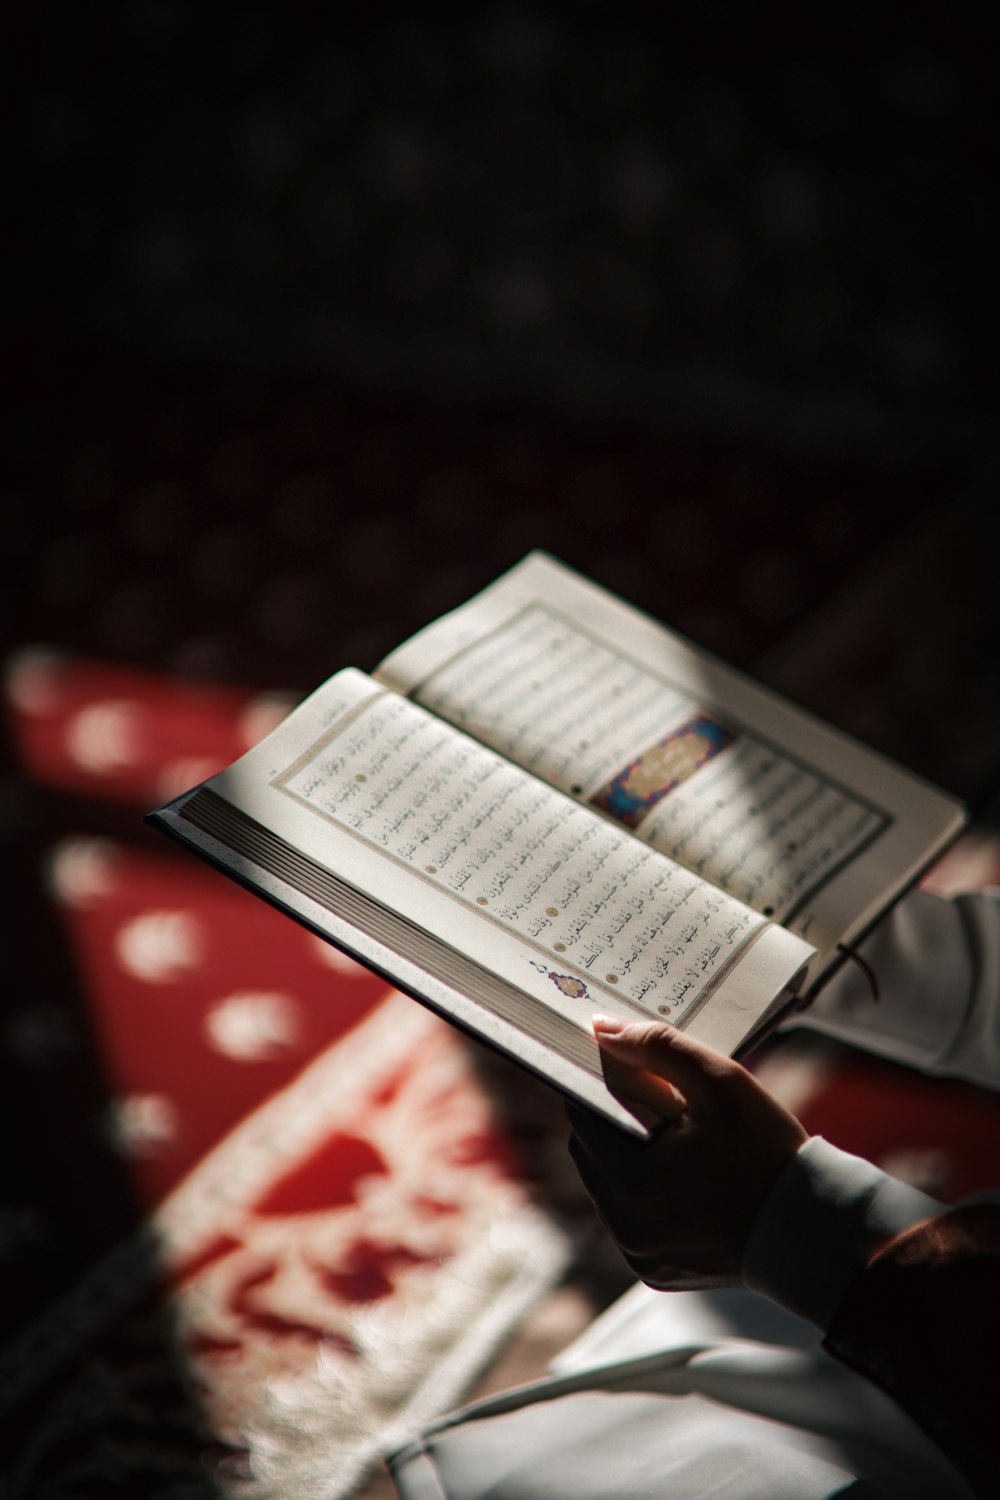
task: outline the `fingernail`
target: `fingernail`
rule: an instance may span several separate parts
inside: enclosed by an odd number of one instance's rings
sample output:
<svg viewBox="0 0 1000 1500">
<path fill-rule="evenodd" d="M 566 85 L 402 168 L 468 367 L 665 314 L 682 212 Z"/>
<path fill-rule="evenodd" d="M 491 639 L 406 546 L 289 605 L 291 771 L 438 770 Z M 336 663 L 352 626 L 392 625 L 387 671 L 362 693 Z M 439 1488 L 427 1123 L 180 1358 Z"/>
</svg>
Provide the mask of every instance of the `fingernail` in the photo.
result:
<svg viewBox="0 0 1000 1500">
<path fill-rule="evenodd" d="M 624 1029 L 625 1023 L 621 1018 L 605 1014 L 595 1014 L 592 1018 L 592 1022 L 595 1032 L 607 1034 L 617 1033 Z"/>
</svg>

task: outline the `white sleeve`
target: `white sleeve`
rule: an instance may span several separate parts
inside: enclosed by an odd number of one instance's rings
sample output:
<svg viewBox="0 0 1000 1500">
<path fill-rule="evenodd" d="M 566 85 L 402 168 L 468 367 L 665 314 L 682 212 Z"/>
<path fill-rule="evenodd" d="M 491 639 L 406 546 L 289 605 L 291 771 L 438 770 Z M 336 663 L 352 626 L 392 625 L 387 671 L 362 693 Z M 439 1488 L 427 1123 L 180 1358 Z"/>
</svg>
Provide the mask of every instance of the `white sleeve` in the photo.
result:
<svg viewBox="0 0 1000 1500">
<path fill-rule="evenodd" d="M 803 1145 L 772 1186 L 758 1212 L 744 1248 L 742 1272 L 746 1286 L 825 1331 L 850 1285 L 864 1268 L 873 1250 L 887 1239 L 943 1211 L 945 1205 L 887 1175 L 872 1164 L 838 1149 L 820 1137 L 812 1137 Z"/>
<path fill-rule="evenodd" d="M 1000 888 L 975 891 L 948 898 L 917 889 L 900 901 L 857 949 L 877 980 L 879 999 L 874 998 L 871 983 L 861 966 L 848 960 L 807 1009 L 793 1017 L 788 1026 L 809 1028 L 932 1074 L 957 1077 L 991 1089 L 1000 1089 Z"/>
</svg>

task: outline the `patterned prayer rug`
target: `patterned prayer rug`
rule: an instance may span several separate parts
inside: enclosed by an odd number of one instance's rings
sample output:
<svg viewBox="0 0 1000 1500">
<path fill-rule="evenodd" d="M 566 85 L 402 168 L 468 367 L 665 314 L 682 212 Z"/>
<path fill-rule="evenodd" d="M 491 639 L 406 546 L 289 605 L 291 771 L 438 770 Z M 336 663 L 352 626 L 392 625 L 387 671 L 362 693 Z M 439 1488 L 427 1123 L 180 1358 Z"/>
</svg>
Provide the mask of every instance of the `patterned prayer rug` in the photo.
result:
<svg viewBox="0 0 1000 1500">
<path fill-rule="evenodd" d="M 256 1497 L 345 1495 L 355 1486 L 385 1441 L 457 1400 L 478 1370 L 567 1264 L 567 1240 L 527 1198 L 516 1155 L 496 1123 L 466 1046 L 453 1029 L 320 941 L 151 835 L 146 848 L 107 835 L 64 839 L 50 854 L 47 883 L 70 945 L 101 1057 L 106 1097 L 100 1128 L 127 1166 L 145 1217 L 76 1286 L 8 1345 L 0 1364 L 11 1495 L 100 1493 L 113 1483 L 131 1493 L 175 1495 L 180 1483 Z M 23 755 L 44 782 L 147 807 L 160 792 L 231 758 L 275 707 L 238 693 L 209 696 L 139 674 L 28 653 L 8 673 L 8 696 Z M 21 1024 L 24 1047 L 40 1064 L 51 1041 L 52 1016 L 40 1010 Z"/>
</svg>

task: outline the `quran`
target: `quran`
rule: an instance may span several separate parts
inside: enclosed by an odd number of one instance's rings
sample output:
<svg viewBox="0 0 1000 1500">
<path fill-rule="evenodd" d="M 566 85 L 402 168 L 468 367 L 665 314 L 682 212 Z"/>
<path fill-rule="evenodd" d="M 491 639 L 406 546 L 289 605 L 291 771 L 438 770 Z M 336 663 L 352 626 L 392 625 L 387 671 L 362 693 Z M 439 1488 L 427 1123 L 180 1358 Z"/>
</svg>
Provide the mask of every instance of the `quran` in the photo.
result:
<svg viewBox="0 0 1000 1500">
<path fill-rule="evenodd" d="M 393 650 L 370 675 L 351 667 L 337 672 L 234 764 L 147 815 L 150 822 L 404 991 L 634 1134 L 650 1133 L 650 1110 L 604 1070 L 590 1021 L 595 1012 L 668 1021 L 729 1055 L 743 1054 L 785 1014 L 808 1001 L 870 927 L 954 838 L 966 820 L 962 803 L 769 690 L 545 553 L 535 551 L 476 596 Z"/>
</svg>

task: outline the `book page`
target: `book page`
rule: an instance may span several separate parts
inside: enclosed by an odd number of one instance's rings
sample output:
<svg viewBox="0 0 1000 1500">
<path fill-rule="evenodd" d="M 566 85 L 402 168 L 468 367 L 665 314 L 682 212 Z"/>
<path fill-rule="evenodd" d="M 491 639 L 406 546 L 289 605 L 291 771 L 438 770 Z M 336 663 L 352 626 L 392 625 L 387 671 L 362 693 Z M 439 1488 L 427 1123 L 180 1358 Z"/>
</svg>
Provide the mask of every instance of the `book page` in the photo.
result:
<svg viewBox="0 0 1000 1500">
<path fill-rule="evenodd" d="M 439 716 L 462 727 L 516 762 L 634 831 L 640 839 L 769 917 L 786 922 L 829 874 L 886 825 L 887 816 L 708 712 L 670 683 L 601 644 L 545 606 L 535 604 L 458 653 L 418 686 L 415 699 Z"/>
<path fill-rule="evenodd" d="M 760 914 L 642 846 L 620 830 L 478 744 L 396 694 L 377 690 L 368 694 L 268 781 L 297 817 L 296 845 L 335 860 L 338 870 L 356 879 L 374 854 L 392 861 L 392 877 L 380 872 L 378 891 L 398 908 L 454 939 L 458 923 L 476 919 L 475 945 L 480 960 L 487 949 L 500 972 L 582 1020 L 579 1000 L 605 1006 L 620 1000 L 635 1014 L 663 1016 L 680 1025 L 694 1014 L 740 951 L 766 924 Z M 218 786 L 232 801 L 246 798 L 227 771 Z"/>
<path fill-rule="evenodd" d="M 779 920 L 820 948 L 814 974 L 884 901 L 904 888 L 936 847 L 943 847 L 963 821 L 958 804 L 736 672 L 547 557 L 535 553 L 490 589 L 392 654 L 376 674 L 439 715 L 627 829 L 767 917 Z"/>
<path fill-rule="evenodd" d="M 645 1135 L 654 1121 L 607 1079 L 591 1024 L 596 1009 L 625 1017 L 664 1017 L 727 1052 L 736 1052 L 794 993 L 812 950 L 785 930 L 637 841 L 628 832 L 361 673 L 349 669 L 334 676 L 234 765 L 151 815 L 153 821 L 235 878 L 451 1019 L 629 1130 Z"/>
</svg>

